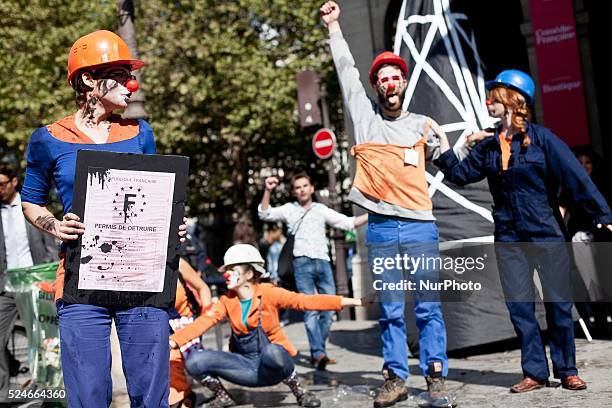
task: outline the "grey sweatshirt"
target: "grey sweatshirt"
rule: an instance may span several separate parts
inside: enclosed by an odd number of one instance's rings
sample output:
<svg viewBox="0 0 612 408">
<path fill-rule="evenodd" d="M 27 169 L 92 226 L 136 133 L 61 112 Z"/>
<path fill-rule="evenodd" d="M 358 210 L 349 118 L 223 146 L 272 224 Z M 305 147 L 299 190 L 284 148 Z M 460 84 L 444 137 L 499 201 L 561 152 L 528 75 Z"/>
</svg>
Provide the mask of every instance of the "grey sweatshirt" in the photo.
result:
<svg viewBox="0 0 612 408">
<path fill-rule="evenodd" d="M 341 32 L 335 32 L 330 35 L 330 47 L 342 90 L 345 105 L 354 124 L 355 144 L 370 143 L 381 143 L 409 147 L 413 146 L 420 140 L 427 136 L 425 154 L 427 159 L 436 159 L 439 155 L 439 141 L 430 130 L 427 135 L 424 133 L 429 117 L 411 112 L 406 112 L 398 118 L 390 118 L 383 116 L 381 108 L 373 101 L 369 99 L 359 77 L 359 73 L 355 65 L 355 61 Z M 435 220 L 431 210 L 413 210 L 367 196 L 354 187 L 350 190 L 349 199 L 356 204 L 374 213 L 417 220 Z M 388 177 L 395 177 L 392 173 Z M 428 186 L 423 186 L 426 191 Z"/>
</svg>

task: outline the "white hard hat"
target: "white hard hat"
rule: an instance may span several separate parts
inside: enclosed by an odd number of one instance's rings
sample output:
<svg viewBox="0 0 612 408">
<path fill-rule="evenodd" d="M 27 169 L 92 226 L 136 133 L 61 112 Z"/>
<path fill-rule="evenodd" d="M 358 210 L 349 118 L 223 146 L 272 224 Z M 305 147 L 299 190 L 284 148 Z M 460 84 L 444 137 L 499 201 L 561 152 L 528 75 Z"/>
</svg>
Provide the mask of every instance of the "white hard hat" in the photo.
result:
<svg viewBox="0 0 612 408">
<path fill-rule="evenodd" d="M 268 278 L 270 275 L 263 266 L 265 262 L 258 250 L 253 245 L 247 244 L 237 244 L 230 247 L 226 252 L 224 256 L 224 265 L 219 269 L 224 273 L 230 266 L 240 264 L 250 264 L 254 269 L 260 273 L 262 278 Z"/>
</svg>

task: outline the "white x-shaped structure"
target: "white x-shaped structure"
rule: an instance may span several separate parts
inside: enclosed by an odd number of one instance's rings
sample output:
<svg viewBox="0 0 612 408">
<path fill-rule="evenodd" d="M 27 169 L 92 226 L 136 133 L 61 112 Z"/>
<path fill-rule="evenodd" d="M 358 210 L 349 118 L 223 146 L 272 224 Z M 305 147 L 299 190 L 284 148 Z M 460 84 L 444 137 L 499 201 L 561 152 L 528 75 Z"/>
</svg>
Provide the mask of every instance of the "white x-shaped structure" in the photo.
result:
<svg viewBox="0 0 612 408">
<path fill-rule="evenodd" d="M 460 13 L 453 13 L 450 9 L 450 0 L 422 0 L 432 2 L 434 11 L 433 15 L 414 15 L 406 17 L 406 5 L 408 0 L 404 0 L 399 15 L 394 47 L 394 52 L 399 55 L 402 45 L 406 46 L 415 63 L 408 86 L 403 108 L 408 108 L 421 75 L 427 75 L 442 92 L 450 104 L 457 112 L 461 120 L 457 122 L 440 124 L 445 132 L 462 131 L 455 144 L 455 148 L 464 143 L 467 135 L 490 126 L 491 122 L 485 103 L 486 95 L 484 77 L 473 32 L 467 33 L 459 23 L 460 20 L 467 20 L 467 15 Z M 426 176 L 429 183 L 429 193 L 430 197 L 439 191 L 460 205 L 480 215 L 493 223 L 492 213 L 488 210 L 470 201 L 443 183 L 443 174 L 439 171 L 435 176 L 428 172 Z M 428 63 L 427 58 L 438 32 L 443 42 L 448 56 L 448 62 L 452 69 L 455 83 L 459 91 L 459 96 L 454 92 L 443 77 Z M 407 28 L 412 24 L 430 24 L 420 50 L 419 51 Z M 476 84 L 474 80 L 474 74 L 468 65 L 460 38 L 467 44 L 476 62 Z"/>
</svg>

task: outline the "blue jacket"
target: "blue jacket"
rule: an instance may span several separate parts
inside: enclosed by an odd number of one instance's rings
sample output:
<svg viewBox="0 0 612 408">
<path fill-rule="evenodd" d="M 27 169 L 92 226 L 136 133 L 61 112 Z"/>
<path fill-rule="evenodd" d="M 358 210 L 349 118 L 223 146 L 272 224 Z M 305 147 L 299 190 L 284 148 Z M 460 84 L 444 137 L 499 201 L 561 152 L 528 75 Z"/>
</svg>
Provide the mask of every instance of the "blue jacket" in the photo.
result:
<svg viewBox="0 0 612 408">
<path fill-rule="evenodd" d="M 590 215 L 595 223 L 610 224 L 612 220 L 609 206 L 604 199 L 567 145 L 547 128 L 528 123 L 527 133 L 532 141 L 528 147 L 521 147 L 524 137 L 523 133 L 514 135 L 511 145 L 511 154 L 507 171 L 502 171 L 502 160 L 498 129 L 493 137 L 486 138 L 475 145 L 467 158 L 459 162 L 452 149 L 441 155 L 435 162 L 447 179 L 456 184 L 463 185 L 480 181 L 486 177 L 494 202 L 495 240 L 499 242 L 515 242 L 564 241 L 565 237 L 559 212 L 558 196 L 561 188 L 566 189 L 574 202 L 583 208 L 586 213 Z"/>
</svg>

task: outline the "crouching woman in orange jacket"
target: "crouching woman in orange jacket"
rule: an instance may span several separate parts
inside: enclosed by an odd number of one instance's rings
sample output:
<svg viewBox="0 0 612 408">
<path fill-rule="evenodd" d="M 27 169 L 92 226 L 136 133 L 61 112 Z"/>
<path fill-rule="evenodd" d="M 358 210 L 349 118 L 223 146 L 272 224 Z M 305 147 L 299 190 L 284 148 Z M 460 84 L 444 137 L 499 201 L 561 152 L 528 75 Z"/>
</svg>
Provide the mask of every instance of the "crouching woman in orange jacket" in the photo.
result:
<svg viewBox="0 0 612 408">
<path fill-rule="evenodd" d="M 174 349 L 182 347 L 224 319 L 228 319 L 232 329 L 229 352 L 210 350 L 199 350 L 188 355 L 185 365 L 188 372 L 216 394 L 213 406 L 227 407 L 235 405 L 219 378 L 244 386 L 254 387 L 274 385 L 283 382 L 288 385 L 301 407 L 320 407 L 320 399 L 300 385 L 292 358 L 297 352 L 280 327 L 278 309 L 313 310 L 339 310 L 343 307 L 362 306 L 362 300 L 332 295 L 308 295 L 292 292 L 260 281 L 268 277 L 263 259 L 255 247 L 245 244 L 238 244 L 229 248 L 224 256 L 224 265 L 221 269 L 224 273 L 229 292 L 190 325 L 180 330 L 170 337 L 170 347 Z"/>
</svg>

